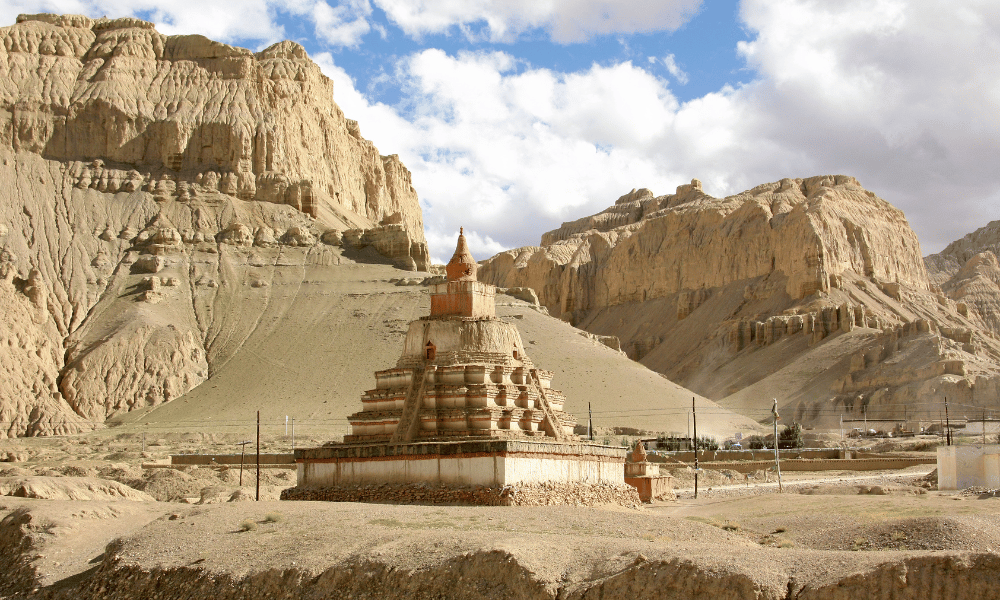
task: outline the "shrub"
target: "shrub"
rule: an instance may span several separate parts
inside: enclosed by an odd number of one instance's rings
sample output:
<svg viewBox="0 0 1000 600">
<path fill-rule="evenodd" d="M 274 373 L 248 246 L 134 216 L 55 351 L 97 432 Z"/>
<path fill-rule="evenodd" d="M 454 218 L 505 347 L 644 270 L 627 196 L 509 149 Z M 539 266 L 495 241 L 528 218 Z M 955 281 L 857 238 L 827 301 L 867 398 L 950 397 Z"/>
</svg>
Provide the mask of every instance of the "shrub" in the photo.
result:
<svg viewBox="0 0 1000 600">
<path fill-rule="evenodd" d="M 773 446 L 762 436 L 758 435 L 754 435 L 747 439 L 745 446 L 749 449 L 767 449 Z"/>
<path fill-rule="evenodd" d="M 245 520 L 239 524 L 239 531 L 246 532 L 253 531 L 257 529 L 257 524 L 251 520 Z"/>
<path fill-rule="evenodd" d="M 657 449 L 667 451 L 679 451 L 683 449 L 687 446 L 687 439 L 672 435 L 666 436 L 661 435 L 657 437 Z"/>
<path fill-rule="evenodd" d="M 699 450 L 703 450 L 714 451 L 719 449 L 719 445 L 717 441 L 713 438 L 708 436 L 700 436 L 697 440 L 696 444 Z"/>
<path fill-rule="evenodd" d="M 801 425 L 793 422 L 791 426 L 786 426 L 783 431 L 779 433 L 779 448 L 786 449 L 800 448 L 804 446 L 801 430 Z"/>
<path fill-rule="evenodd" d="M 265 523 L 278 523 L 283 520 L 283 516 L 281 513 L 273 512 L 274 513 L 269 513 L 265 515 L 264 520 Z"/>
</svg>

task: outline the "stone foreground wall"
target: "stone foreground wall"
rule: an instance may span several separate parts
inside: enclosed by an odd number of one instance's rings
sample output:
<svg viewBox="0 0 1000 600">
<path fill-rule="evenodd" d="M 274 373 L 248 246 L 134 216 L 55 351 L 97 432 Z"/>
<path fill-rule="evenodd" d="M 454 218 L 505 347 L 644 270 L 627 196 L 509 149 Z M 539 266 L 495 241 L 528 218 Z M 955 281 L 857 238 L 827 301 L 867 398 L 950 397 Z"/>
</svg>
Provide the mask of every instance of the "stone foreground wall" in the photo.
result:
<svg viewBox="0 0 1000 600">
<path fill-rule="evenodd" d="M 317 488 L 313 489 L 294 487 L 282 491 L 281 500 L 350 502 L 477 505 L 494 506 L 534 506 L 557 505 L 585 506 L 618 505 L 633 508 L 641 506 L 639 495 L 634 487 L 627 485 L 572 483 L 541 483 L 499 487 L 474 486 L 464 487 L 433 486 L 422 484 L 389 484 Z"/>
</svg>

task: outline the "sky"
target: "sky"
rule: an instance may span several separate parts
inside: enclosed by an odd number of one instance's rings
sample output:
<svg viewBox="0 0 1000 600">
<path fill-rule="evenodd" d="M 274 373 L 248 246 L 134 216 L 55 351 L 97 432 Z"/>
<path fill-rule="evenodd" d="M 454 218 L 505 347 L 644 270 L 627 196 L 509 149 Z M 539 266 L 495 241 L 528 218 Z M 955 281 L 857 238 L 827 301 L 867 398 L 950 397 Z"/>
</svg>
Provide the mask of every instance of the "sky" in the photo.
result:
<svg viewBox="0 0 1000 600">
<path fill-rule="evenodd" d="M 286 38 L 301 43 L 334 83 L 334 99 L 383 154 L 398 154 L 411 173 L 420 198 L 431 255 L 439 263 L 449 258 L 459 226 L 464 226 L 473 254 L 482 259 L 508 248 L 538 244 L 543 232 L 602 210 L 633 188 L 647 187 L 660 196 L 697 177 L 709 195 L 724 196 L 787 177 L 846 174 L 905 212 L 927 255 L 1000 216 L 1000 3 L 995 0 L 633 0 L 289 0 L 0 0 L 0 23 L 11 24 L 19 13 L 49 12 L 138 17 L 153 21 L 163 34 L 200 33 L 213 39 L 258 50 Z"/>
</svg>

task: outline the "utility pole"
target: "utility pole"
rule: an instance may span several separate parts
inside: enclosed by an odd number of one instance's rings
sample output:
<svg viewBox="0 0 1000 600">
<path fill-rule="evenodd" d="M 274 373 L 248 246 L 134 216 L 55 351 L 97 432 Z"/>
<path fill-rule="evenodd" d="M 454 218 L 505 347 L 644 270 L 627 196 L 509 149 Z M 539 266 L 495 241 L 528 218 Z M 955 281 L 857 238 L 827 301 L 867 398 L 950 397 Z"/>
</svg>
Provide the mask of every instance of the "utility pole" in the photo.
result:
<svg viewBox="0 0 1000 600">
<path fill-rule="evenodd" d="M 241 454 L 240 473 L 239 484 L 242 488 L 243 474 L 244 467 L 245 445 L 252 443 L 252 441 L 248 440 L 236 444 L 241 446 Z"/>
<path fill-rule="evenodd" d="M 951 447 L 952 443 L 952 438 L 951 434 L 949 413 L 947 397 L 945 396 L 944 406 L 945 406 L 946 433 L 946 445 Z"/>
<path fill-rule="evenodd" d="M 689 442 L 689 447 L 693 446 L 692 445 L 691 440 L 692 440 L 691 435 L 691 415 L 689 414 L 688 422 L 687 423 L 688 427 L 687 434 Z"/>
<path fill-rule="evenodd" d="M 697 499 L 698 495 L 699 462 L 698 457 L 697 432 L 695 398 L 692 396 L 692 417 L 694 425 L 695 455 L 694 464 L 695 462 L 694 492 L 694 497 Z"/>
<path fill-rule="evenodd" d="M 841 412 L 840 417 L 840 431 L 842 440 L 842 442 L 844 438 L 843 421 L 843 415 Z"/>
<path fill-rule="evenodd" d="M 777 423 L 780 418 L 777 411 L 777 402 L 775 398 L 773 400 L 772 414 L 774 418 L 774 437 L 775 459 L 776 470 L 779 488 L 779 492 L 783 492 L 780 467 Z"/>
<path fill-rule="evenodd" d="M 294 452 L 295 446 L 295 420 L 293 417 L 291 420 L 291 435 L 292 449 Z"/>
<path fill-rule="evenodd" d="M 592 411 L 591 404 L 592 403 L 588 402 L 588 437 L 591 442 L 594 440 L 593 432 L 592 415 Z"/>
<path fill-rule="evenodd" d="M 257 414 L 257 422 L 256 455 L 256 501 L 259 501 L 260 489 L 260 412 L 258 409 Z"/>
</svg>

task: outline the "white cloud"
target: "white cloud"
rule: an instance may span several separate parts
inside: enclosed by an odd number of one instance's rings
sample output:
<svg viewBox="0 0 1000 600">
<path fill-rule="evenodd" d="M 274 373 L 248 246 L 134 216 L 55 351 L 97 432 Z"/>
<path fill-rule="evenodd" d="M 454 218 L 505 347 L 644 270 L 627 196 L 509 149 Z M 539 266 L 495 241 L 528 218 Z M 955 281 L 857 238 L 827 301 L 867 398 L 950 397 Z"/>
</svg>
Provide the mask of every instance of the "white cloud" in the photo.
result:
<svg viewBox="0 0 1000 600">
<path fill-rule="evenodd" d="M 828 3 L 787 0 L 745 0 L 741 11 L 749 27 L 760 33 L 754 41 L 739 46 L 751 66 L 757 69 L 760 80 L 733 95 L 732 102 L 744 105 L 753 116 L 751 123 L 736 130 L 743 139 L 760 139 L 772 148 L 761 157 L 771 156 L 770 164 L 759 160 L 755 172 L 772 179 L 782 167 L 828 172 L 841 171 L 856 175 L 866 186 L 905 211 L 929 252 L 1000 215 L 1000 206 L 983 206 L 984 199 L 996 196 L 1000 187 L 995 175 L 1000 139 L 1000 5 L 972 0 L 943 3 L 927 0 L 889 0 Z"/>
<path fill-rule="evenodd" d="M 674 54 L 669 54 L 662 59 L 663 64 L 667 70 L 681 85 L 685 85 L 688 81 L 688 75 L 679 66 L 676 62 Z"/>
<path fill-rule="evenodd" d="M 405 117 L 394 107 L 368 106 L 364 96 L 356 95 L 349 110 L 383 151 L 400 153 L 424 202 L 429 239 L 447 239 L 461 224 L 502 245 L 536 244 L 542 231 L 602 209 L 630 188 L 646 186 L 661 194 L 696 176 L 711 194 L 724 195 L 782 178 L 841 172 L 855 176 L 869 188 L 905 211 L 928 253 L 999 216 L 996 162 L 1000 152 L 999 10 L 972 1 L 945 11 L 932 2 L 898 1 L 827 3 L 804 0 L 744 0 L 741 14 L 756 37 L 738 48 L 757 75 L 749 85 L 721 90 L 682 104 L 671 94 L 666 81 L 633 64 L 597 65 L 572 74 L 534 68 L 505 53 L 447 55 L 432 48 L 405 58 L 397 66 L 408 108 Z"/>
<path fill-rule="evenodd" d="M 374 0 L 395 24 L 412 37 L 450 32 L 455 27 L 471 40 L 483 37 L 492 41 L 511 42 L 524 33 L 538 29 L 546 30 L 554 42 L 561 43 L 583 42 L 596 35 L 643 33 L 676 30 L 693 17 L 701 6 L 701 0 L 550 0 L 543 2 L 535 0 L 426 0 L 419 2 L 408 0 Z"/>
<path fill-rule="evenodd" d="M 93 17 L 109 16 L 113 18 L 143 14 L 157 25 L 157 30 L 168 35 L 197 33 L 218 41 L 232 41 L 244 39 L 260 40 L 266 42 L 279 41 L 283 36 L 283 30 L 274 20 L 275 3 L 264 0 L 241 0 L 236 11 L 231 0 L 90 0 L 9 0 L 0 5 L 0 23 L 13 24 L 18 13 L 43 13 L 81 14 Z"/>
<path fill-rule="evenodd" d="M 332 46 L 356 46 L 371 29 L 369 21 L 372 10 L 369 0 L 345 0 L 332 6 L 324 0 L 241 0 L 237 3 L 227 0 L 9 0 L 0 5 L 0 23 L 13 24 L 18 14 L 47 12 L 66 14 L 82 14 L 93 17 L 108 17 L 139 16 L 155 23 L 158 31 L 169 35 L 199 33 L 214 40 L 233 43 L 249 40 L 258 41 L 265 45 L 286 38 L 286 33 L 276 19 L 279 12 L 305 17 L 313 24 L 317 38 Z"/>
<path fill-rule="evenodd" d="M 403 59 L 398 67 L 412 111 L 405 119 L 392 107 L 368 102 L 345 72 L 335 66 L 330 55 L 318 56 L 319 64 L 335 82 L 335 97 L 347 115 L 362 123 L 362 133 L 385 152 L 397 152 L 413 173 L 414 183 L 423 200 L 428 240 L 435 257 L 452 249 L 435 245 L 453 238 L 460 225 L 470 231 L 469 241 L 477 257 L 486 257 L 505 247 L 537 243 L 540 232 L 564 221 L 595 211 L 638 184 L 664 188 L 671 179 L 652 150 L 661 143 L 664 131 L 671 128 L 677 103 L 663 81 L 628 63 L 606 67 L 595 65 L 583 72 L 566 74 L 544 69 L 522 68 L 510 55 L 498 52 L 450 56 L 438 50 L 427 50 Z"/>
<path fill-rule="evenodd" d="M 368 0 L 344 0 L 332 6 L 324 0 L 293 0 L 278 4 L 283 10 L 293 14 L 307 16 L 313 22 L 317 38 L 332 46 L 357 46 L 361 41 L 363 36 L 373 29 L 369 21 L 372 13 L 372 8 Z"/>
</svg>

